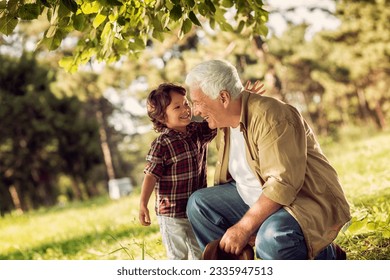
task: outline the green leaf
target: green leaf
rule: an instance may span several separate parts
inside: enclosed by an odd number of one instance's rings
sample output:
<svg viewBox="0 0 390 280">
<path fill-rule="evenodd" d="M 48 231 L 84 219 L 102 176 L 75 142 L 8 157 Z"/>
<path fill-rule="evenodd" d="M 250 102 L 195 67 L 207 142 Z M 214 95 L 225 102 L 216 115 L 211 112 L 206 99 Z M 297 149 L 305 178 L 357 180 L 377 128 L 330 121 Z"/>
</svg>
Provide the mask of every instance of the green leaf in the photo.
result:
<svg viewBox="0 0 390 280">
<path fill-rule="evenodd" d="M 208 10 L 205 4 L 204 3 L 200 3 L 198 6 L 198 10 L 201 15 L 203 16 L 207 16 Z"/>
<path fill-rule="evenodd" d="M 234 30 L 232 26 L 228 23 L 224 21 L 225 22 L 220 22 L 219 24 L 221 28 L 222 31 L 231 32 L 235 31 Z"/>
<path fill-rule="evenodd" d="M 76 29 L 74 30 L 83 31 L 85 27 L 85 16 L 82 14 L 77 14 L 79 15 L 74 14 L 73 17 L 73 27 Z"/>
<path fill-rule="evenodd" d="M 76 13 L 78 8 L 78 7 L 77 3 L 73 0 L 61 0 L 61 1 L 68 10 L 74 13 Z"/>
<path fill-rule="evenodd" d="M 261 8 L 262 6 L 263 8 L 263 4 L 264 5 L 262 0 L 256 0 L 254 1 L 255 5 L 256 5 Z"/>
<path fill-rule="evenodd" d="M 264 24 L 257 24 L 255 29 L 254 31 L 257 35 L 261 35 L 266 36 L 268 33 L 268 27 Z"/>
<path fill-rule="evenodd" d="M 8 10 L 10 15 L 13 15 L 17 13 L 19 6 L 19 0 L 9 0 L 8 3 L 8 5 L 7 10 Z"/>
<path fill-rule="evenodd" d="M 195 5 L 195 1 L 193 0 L 185 0 L 185 4 L 186 3 L 188 7 L 193 8 Z"/>
<path fill-rule="evenodd" d="M 216 23 L 214 18 L 210 18 L 210 27 L 213 29 L 215 29 L 215 25 Z"/>
<path fill-rule="evenodd" d="M 170 18 L 175 21 L 178 21 L 182 16 L 182 10 L 181 6 L 177 5 L 175 5 L 170 12 Z"/>
<path fill-rule="evenodd" d="M 110 6 L 122 6 L 123 4 L 123 3 L 117 0 L 106 0 L 107 4 Z"/>
<path fill-rule="evenodd" d="M 45 7 L 52 8 L 52 5 L 46 0 L 40 0 L 40 1 Z"/>
<path fill-rule="evenodd" d="M 63 68 L 67 71 L 72 73 L 76 71 L 77 71 L 77 65 L 75 65 L 73 57 L 63 57 L 59 62 L 59 66 Z"/>
<path fill-rule="evenodd" d="M 119 18 L 118 16 L 117 22 L 119 25 L 124 26 L 125 26 L 125 25 L 127 22 L 125 17 L 121 16 Z"/>
<path fill-rule="evenodd" d="M 32 20 L 38 18 L 38 17 L 40 14 L 40 6 L 37 4 L 25 4 L 21 6 L 18 11 L 18 16 L 23 20 Z"/>
<path fill-rule="evenodd" d="M 237 28 L 237 32 L 240 33 L 241 33 L 243 29 L 245 26 L 245 22 L 244 21 L 240 21 L 240 22 Z"/>
<path fill-rule="evenodd" d="M 228 8 L 229 8 L 233 7 L 234 3 L 232 0 L 223 0 L 222 2 L 222 6 Z"/>
<path fill-rule="evenodd" d="M 164 31 L 163 30 L 163 27 L 160 21 L 155 17 L 151 19 L 151 21 L 155 31 L 160 32 Z"/>
<path fill-rule="evenodd" d="M 213 14 L 216 12 L 216 9 L 214 5 L 211 1 L 212 0 L 205 0 L 205 4 L 206 4 L 210 12 Z"/>
<path fill-rule="evenodd" d="M 0 18 L 0 32 L 6 35 L 10 35 L 13 31 L 19 22 L 20 21 L 16 18 L 12 16 L 7 15 L 6 17 Z"/>
<path fill-rule="evenodd" d="M 105 25 L 103 30 L 101 34 L 101 40 L 104 41 L 108 40 L 108 38 L 110 35 L 112 30 L 112 26 L 110 22 L 107 22 Z"/>
<path fill-rule="evenodd" d="M 94 2 L 90 3 L 86 2 L 85 3 L 81 5 L 81 9 L 84 14 L 90 14 L 97 13 L 99 12 L 101 7 L 99 3 L 98 2 Z"/>
<path fill-rule="evenodd" d="M 360 231 L 364 231 L 367 225 L 368 221 L 367 219 L 364 219 L 360 221 L 351 222 L 353 223 L 348 227 L 348 232 L 353 233 L 351 234 L 356 234 L 362 232 Z"/>
<path fill-rule="evenodd" d="M 153 38 L 157 39 L 158 41 L 163 42 L 164 40 L 164 35 L 163 33 L 156 30 L 153 30 L 152 34 Z"/>
<path fill-rule="evenodd" d="M 7 2 L 5 0 L 1 0 L 3 1 L 0 1 L 0 9 L 6 9 L 7 7 Z"/>
<path fill-rule="evenodd" d="M 182 28 L 181 27 L 183 34 L 186 34 L 191 31 L 192 27 L 192 21 L 189 19 L 187 19 L 183 21 Z"/>
<path fill-rule="evenodd" d="M 92 25 L 93 25 L 94 28 L 98 28 L 107 18 L 107 16 L 103 14 L 98 14 L 95 18 Z"/>
<path fill-rule="evenodd" d="M 60 30 L 57 30 L 57 31 L 54 36 L 49 38 L 45 37 L 37 44 L 42 45 L 43 45 L 47 47 L 50 51 L 55 50 L 59 47 L 61 43 L 63 38 L 62 34 Z"/>
<path fill-rule="evenodd" d="M 137 41 L 133 43 L 129 43 L 129 49 L 132 51 L 142 51 L 144 48 L 144 44 L 138 41 Z"/>
<path fill-rule="evenodd" d="M 188 15 L 190 20 L 196 25 L 201 27 L 202 26 L 198 19 L 192 10 Z"/>
</svg>

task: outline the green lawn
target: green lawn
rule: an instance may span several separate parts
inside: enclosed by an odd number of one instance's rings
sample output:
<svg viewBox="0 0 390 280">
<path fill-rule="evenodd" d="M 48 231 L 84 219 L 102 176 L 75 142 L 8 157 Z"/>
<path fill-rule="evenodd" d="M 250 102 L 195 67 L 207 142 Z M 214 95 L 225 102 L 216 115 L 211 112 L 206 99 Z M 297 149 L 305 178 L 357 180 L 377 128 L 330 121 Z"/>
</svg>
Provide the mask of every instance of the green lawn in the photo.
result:
<svg viewBox="0 0 390 280">
<path fill-rule="evenodd" d="M 349 259 L 370 260 L 390 259 L 390 175 L 389 171 L 390 161 L 390 132 L 366 134 L 363 138 L 360 134 L 363 129 L 359 129 L 356 134 L 352 134 L 344 139 L 339 143 L 326 146 L 325 151 L 334 166 L 339 173 L 341 181 L 348 199 L 351 205 L 352 213 L 352 223 L 346 232 L 340 234 L 337 240 L 347 251 Z"/>
<path fill-rule="evenodd" d="M 95 259 L 165 259 L 165 253 L 161 241 L 159 230 L 154 217 L 153 225 L 145 228 L 138 223 L 138 192 L 128 197 L 115 201 L 105 197 L 82 203 L 75 203 L 62 207 L 57 207 L 47 210 L 43 209 L 35 212 L 22 215 L 15 213 L 0 219 L 0 259 L 72 259 L 76 260 Z"/>
<path fill-rule="evenodd" d="M 154 215 L 151 227 L 141 227 L 138 222 L 138 207 L 139 189 L 128 197 L 113 201 L 105 197 L 82 203 L 74 203 L 49 209 L 45 209 L 25 214 L 12 213 L 0 219 L 0 259 L 71 259 L 75 260 L 88 259 L 165 259 L 165 250 L 161 243 L 161 236 Z M 390 201 L 390 175 L 387 171 L 390 164 L 390 132 L 386 132 L 368 135 L 364 137 L 355 131 L 347 137 L 341 138 L 339 143 L 323 144 L 323 149 L 338 172 L 346 194 L 351 204 L 353 217 L 351 226 L 337 238 L 337 242 L 348 251 L 348 259 L 390 259 Z M 153 201 L 148 208 L 153 212 Z"/>
</svg>

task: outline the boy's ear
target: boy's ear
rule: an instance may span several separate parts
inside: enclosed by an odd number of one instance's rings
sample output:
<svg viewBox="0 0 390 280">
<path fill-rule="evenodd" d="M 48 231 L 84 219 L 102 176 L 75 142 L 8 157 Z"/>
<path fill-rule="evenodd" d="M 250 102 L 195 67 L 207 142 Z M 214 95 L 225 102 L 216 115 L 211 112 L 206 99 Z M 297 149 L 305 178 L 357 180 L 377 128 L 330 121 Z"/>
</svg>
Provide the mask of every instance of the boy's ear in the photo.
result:
<svg viewBox="0 0 390 280">
<path fill-rule="evenodd" d="M 222 90 L 219 94 L 219 98 L 221 102 L 224 107 L 228 107 L 226 106 L 230 103 L 231 97 L 231 96 L 229 92 L 225 90 Z"/>
</svg>

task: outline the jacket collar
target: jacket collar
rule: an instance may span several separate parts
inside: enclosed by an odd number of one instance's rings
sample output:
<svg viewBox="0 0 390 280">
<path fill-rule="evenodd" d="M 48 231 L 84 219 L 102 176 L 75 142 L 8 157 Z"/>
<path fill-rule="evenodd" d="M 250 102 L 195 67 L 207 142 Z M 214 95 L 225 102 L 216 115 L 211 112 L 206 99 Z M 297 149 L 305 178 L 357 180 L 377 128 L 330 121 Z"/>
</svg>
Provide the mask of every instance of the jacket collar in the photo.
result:
<svg viewBox="0 0 390 280">
<path fill-rule="evenodd" d="M 241 131 L 246 131 L 247 129 L 246 125 L 248 122 L 248 106 L 250 95 L 253 94 L 246 91 L 245 91 L 241 93 L 241 108 L 240 123 L 240 127 Z"/>
</svg>

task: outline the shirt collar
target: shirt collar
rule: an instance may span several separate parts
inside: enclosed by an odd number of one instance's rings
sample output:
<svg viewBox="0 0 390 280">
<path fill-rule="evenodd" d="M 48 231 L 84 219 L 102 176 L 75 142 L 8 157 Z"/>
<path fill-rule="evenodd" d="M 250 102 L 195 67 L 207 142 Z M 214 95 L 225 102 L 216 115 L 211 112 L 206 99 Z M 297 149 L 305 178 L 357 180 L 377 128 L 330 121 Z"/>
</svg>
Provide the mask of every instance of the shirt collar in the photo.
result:
<svg viewBox="0 0 390 280">
<path fill-rule="evenodd" d="M 191 123 L 187 125 L 187 129 L 186 133 L 181 132 L 170 128 L 165 127 L 162 131 L 161 133 L 164 134 L 168 135 L 169 137 L 178 138 L 178 139 L 187 137 L 188 136 L 192 135 L 196 128 L 195 129 L 195 125 L 192 121 Z"/>
</svg>

